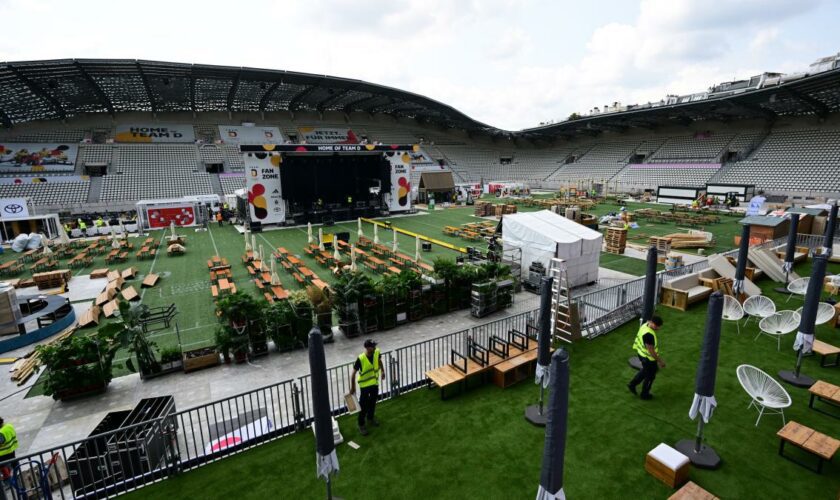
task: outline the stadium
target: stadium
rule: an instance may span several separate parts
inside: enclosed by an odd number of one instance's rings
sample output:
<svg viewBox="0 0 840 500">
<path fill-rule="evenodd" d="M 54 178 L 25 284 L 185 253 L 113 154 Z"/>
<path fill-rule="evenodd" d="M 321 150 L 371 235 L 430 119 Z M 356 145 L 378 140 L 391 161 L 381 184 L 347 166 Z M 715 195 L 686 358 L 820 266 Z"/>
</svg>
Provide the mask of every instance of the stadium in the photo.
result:
<svg viewBox="0 0 840 500">
<path fill-rule="evenodd" d="M 198 497 L 319 498 L 327 491 L 349 499 L 370 488 L 389 498 L 518 498 L 523 497 L 578 498 L 834 498 L 840 488 L 838 404 L 840 241 L 835 237 L 840 186 L 840 54 L 817 60 L 801 73 L 764 73 L 643 104 L 612 104 L 517 132 L 481 123 L 445 103 L 418 94 L 365 81 L 290 71 L 141 60 L 63 59 L 0 63 L 0 224 L 4 242 L 0 262 L 0 357 L 9 374 L 0 383 L 1 416 L 17 436 L 11 457 L 0 452 L 1 498 Z M 376 429 L 356 425 L 355 362 L 368 338 L 381 348 Z M 628 393 L 626 383 L 660 358 L 643 352 L 640 327 L 659 321 L 663 360 L 651 402 Z M 311 473 L 314 447 L 320 473 Z"/>
</svg>

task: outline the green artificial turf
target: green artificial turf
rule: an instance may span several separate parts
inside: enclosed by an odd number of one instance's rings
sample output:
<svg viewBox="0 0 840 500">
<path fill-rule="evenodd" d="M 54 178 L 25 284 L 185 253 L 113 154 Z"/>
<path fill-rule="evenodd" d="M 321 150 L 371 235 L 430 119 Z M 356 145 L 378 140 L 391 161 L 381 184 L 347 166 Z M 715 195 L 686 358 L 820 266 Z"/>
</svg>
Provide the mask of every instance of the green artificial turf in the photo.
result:
<svg viewBox="0 0 840 500">
<path fill-rule="evenodd" d="M 527 381 L 507 390 L 488 385 L 441 402 L 437 391 L 421 389 L 379 405 L 377 413 L 383 424 L 367 437 L 359 436 L 352 416 L 338 419 L 345 441 L 355 441 L 362 446 L 356 451 L 344 444 L 337 447 L 341 470 L 334 480 L 334 494 L 347 498 L 375 497 L 408 499 L 533 498 L 539 481 L 544 432 L 523 420 L 523 407 L 536 401 L 538 389 Z M 696 425 L 687 415 L 694 393 L 694 379 L 706 315 L 705 302 L 685 312 L 659 307 L 657 311 L 666 321 L 659 337 L 666 366 L 659 374 L 653 388 L 654 400 L 645 402 L 630 394 L 625 386 L 634 373 L 627 365 L 637 325 L 632 322 L 607 335 L 569 345 L 571 375 L 564 489 L 569 498 L 603 499 L 620 498 L 666 498 L 673 492 L 644 471 L 644 455 L 661 442 L 673 445 L 677 440 L 694 437 Z M 746 408 L 749 400 L 734 374 L 739 364 L 752 364 L 771 374 L 794 367 L 793 334 L 784 336 L 780 352 L 774 340 L 764 337 L 754 340 L 758 327 L 753 321 L 737 335 L 734 323 L 723 322 L 716 390 L 717 408 L 705 431 L 706 444 L 716 449 L 724 463 L 718 471 L 691 470 L 691 479 L 720 498 L 754 499 L 834 499 L 840 485 L 840 462 L 827 463 L 821 476 L 779 457 L 776 431 L 783 425 L 779 415 L 766 415 L 756 427 L 756 411 Z M 304 431 L 142 489 L 126 498 L 280 498 L 315 499 L 325 497 L 324 482 L 316 478 L 313 434 Z M 808 409 L 808 391 L 786 386 L 794 405 L 785 412 L 787 418 L 840 438 L 840 420 Z M 840 385 L 840 368 L 820 368 L 817 357 L 805 358 L 803 373 Z M 780 309 L 798 307 L 802 300 L 775 294 L 772 281 L 764 280 L 759 283 Z M 840 344 L 840 331 L 821 325 L 816 336 L 834 344 Z M 803 277 L 809 273 L 808 263 L 796 268 Z M 840 266 L 832 265 L 828 272 L 840 273 Z"/>
</svg>

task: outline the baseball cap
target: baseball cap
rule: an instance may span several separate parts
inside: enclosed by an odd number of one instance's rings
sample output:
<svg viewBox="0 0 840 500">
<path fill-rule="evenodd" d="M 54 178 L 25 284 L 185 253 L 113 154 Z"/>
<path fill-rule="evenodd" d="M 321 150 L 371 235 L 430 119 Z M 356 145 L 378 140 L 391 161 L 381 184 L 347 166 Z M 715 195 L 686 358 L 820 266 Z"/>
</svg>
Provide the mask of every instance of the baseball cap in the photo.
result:
<svg viewBox="0 0 840 500">
<path fill-rule="evenodd" d="M 369 339 L 364 342 L 364 346 L 365 348 L 372 347 L 376 347 L 378 343 L 371 339 Z"/>
</svg>

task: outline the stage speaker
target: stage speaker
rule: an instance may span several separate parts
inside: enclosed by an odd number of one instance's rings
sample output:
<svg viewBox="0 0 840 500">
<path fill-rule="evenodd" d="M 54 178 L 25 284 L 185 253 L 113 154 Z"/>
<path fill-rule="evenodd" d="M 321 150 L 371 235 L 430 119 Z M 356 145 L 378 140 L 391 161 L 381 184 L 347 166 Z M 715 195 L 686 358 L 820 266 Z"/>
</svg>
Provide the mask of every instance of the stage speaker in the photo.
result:
<svg viewBox="0 0 840 500">
<path fill-rule="evenodd" d="M 421 243 L 422 247 L 422 251 L 427 252 L 431 252 L 432 248 L 432 244 L 429 242 L 425 241 Z"/>
<path fill-rule="evenodd" d="M 257 233 L 262 232 L 262 226 L 261 222 L 257 221 L 251 221 L 249 225 L 250 227 L 251 232 Z"/>
<path fill-rule="evenodd" d="M 350 233 L 348 232 L 337 232 L 336 234 L 335 232 L 336 239 L 349 243 L 350 239 Z"/>
</svg>

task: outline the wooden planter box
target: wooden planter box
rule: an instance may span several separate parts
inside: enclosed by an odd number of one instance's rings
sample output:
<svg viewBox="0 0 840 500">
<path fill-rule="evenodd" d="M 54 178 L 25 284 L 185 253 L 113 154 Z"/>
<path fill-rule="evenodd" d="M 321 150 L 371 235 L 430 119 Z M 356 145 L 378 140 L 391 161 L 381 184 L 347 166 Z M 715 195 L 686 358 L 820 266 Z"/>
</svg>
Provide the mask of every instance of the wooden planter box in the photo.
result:
<svg viewBox="0 0 840 500">
<path fill-rule="evenodd" d="M 93 395 L 104 393 L 107 387 L 106 383 L 103 382 L 98 384 L 94 384 L 82 387 L 65 389 L 56 392 L 53 398 L 63 401 L 69 401 Z"/>
<path fill-rule="evenodd" d="M 185 373 L 187 373 L 208 367 L 216 366 L 220 364 L 219 353 L 213 348 L 203 348 L 184 352 L 183 357 L 183 369 Z"/>
</svg>

